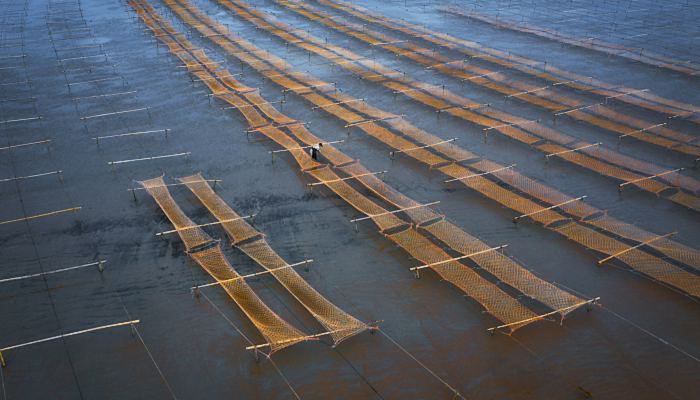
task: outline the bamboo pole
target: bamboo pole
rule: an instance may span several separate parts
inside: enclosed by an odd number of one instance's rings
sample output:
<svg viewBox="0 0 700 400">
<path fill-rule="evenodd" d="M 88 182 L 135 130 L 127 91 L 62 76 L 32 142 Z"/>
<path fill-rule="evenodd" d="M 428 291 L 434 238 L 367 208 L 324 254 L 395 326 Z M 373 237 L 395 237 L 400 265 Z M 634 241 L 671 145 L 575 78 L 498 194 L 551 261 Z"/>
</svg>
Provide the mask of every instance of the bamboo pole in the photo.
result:
<svg viewBox="0 0 700 400">
<path fill-rule="evenodd" d="M 618 141 L 622 141 L 620 140 L 625 137 L 632 136 L 638 133 L 642 133 L 647 131 L 658 127 L 662 127 L 668 125 L 668 122 L 664 123 L 662 123 L 654 125 L 644 128 L 629 132 L 625 134 L 618 136 Z"/>
<path fill-rule="evenodd" d="M 586 145 L 576 148 L 558 152 L 553 153 L 545 155 L 546 160 L 549 160 L 550 157 L 556 156 L 567 153 L 579 151 L 588 148 L 598 146 L 604 144 L 601 142 L 597 142 L 597 143 Z"/>
<path fill-rule="evenodd" d="M 493 170 L 481 173 L 469 175 L 462 177 L 448 179 L 443 182 L 447 183 L 455 181 L 459 181 L 469 179 L 476 177 L 492 174 L 505 170 L 507 170 L 515 167 L 518 164 L 511 164 L 511 165 Z"/>
<path fill-rule="evenodd" d="M 326 185 L 330 183 L 332 183 L 344 181 L 352 179 L 361 178 L 359 177 L 369 176 L 388 173 L 387 172 L 389 171 L 384 170 L 386 171 L 373 172 L 355 175 L 349 177 L 334 179 L 326 181 L 315 182 L 307 184 L 307 186 L 311 187 L 321 185 Z"/>
<path fill-rule="evenodd" d="M 627 185 L 632 184 L 662 176 L 670 174 L 675 172 L 679 172 L 684 170 L 684 168 L 679 168 L 672 170 L 653 175 L 632 180 L 623 183 L 619 185 L 618 184 L 619 191 L 622 191 L 623 187 Z"/>
<path fill-rule="evenodd" d="M 499 250 L 509 246 L 505 244 L 499 246 L 479 251 L 458 257 L 450 259 L 432 263 L 410 268 L 409 270 L 414 272 L 417 279 L 420 278 L 420 270 L 427 268 L 431 268 L 440 265 L 457 261 L 473 257 L 477 255 L 483 254 Z"/>
<path fill-rule="evenodd" d="M 68 212 L 75 212 L 79 211 L 83 207 L 75 207 L 71 208 L 44 213 L 35 215 L 6 221 L 0 221 L 0 225 L 3 225 L 18 222 L 26 221 L 40 218 L 48 216 L 55 215 Z"/>
<path fill-rule="evenodd" d="M 550 206 L 533 212 L 520 215 L 513 218 L 513 223 L 518 223 L 520 219 L 534 215 L 568 204 L 585 199 L 588 196 L 586 195 L 571 199 L 567 201 Z"/>
<path fill-rule="evenodd" d="M 575 309 L 584 305 L 588 304 L 595 303 L 600 300 L 600 296 L 592 299 L 559 309 L 540 315 L 519 321 L 501 325 L 487 329 L 488 332 L 492 333 L 496 330 L 513 326 L 525 324 L 543 319 L 549 316 L 559 313 Z"/>
<path fill-rule="evenodd" d="M 482 129 L 485 132 L 495 129 L 497 129 L 509 127 L 517 127 L 535 123 L 539 123 L 540 121 L 538 118 L 537 120 L 533 120 L 522 122 L 498 125 Z"/>
<path fill-rule="evenodd" d="M 609 256 L 597 262 L 598 265 L 601 265 L 606 262 L 621 255 L 638 248 L 652 243 L 659 240 L 666 238 L 673 235 L 678 232 L 672 232 L 667 234 L 656 237 L 640 243 L 636 245 L 624 250 Z"/>
<path fill-rule="evenodd" d="M 185 185 L 193 183 L 212 182 L 213 182 L 215 187 L 217 183 L 219 183 L 223 181 L 219 179 L 204 179 L 202 180 L 190 181 L 186 183 L 179 183 L 167 184 L 163 185 L 149 186 L 148 188 L 144 187 L 132 188 L 127 189 L 127 191 L 131 191 L 131 192 L 139 190 L 145 190 L 153 188 L 165 187 L 178 186 Z"/>
<path fill-rule="evenodd" d="M 46 338 L 35 340 L 28 342 L 10 346 L 4 348 L 0 348 L 0 352 L 5 352 L 16 349 L 36 344 L 43 343 L 60 339 L 83 334 L 107 329 L 129 325 L 132 326 L 136 324 L 140 323 L 140 320 L 131 320 L 129 321 L 99 326 L 78 331 L 58 335 Z"/>
<path fill-rule="evenodd" d="M 189 226 L 161 232 L 155 234 L 155 236 L 161 236 L 174 233 L 192 229 L 223 224 L 240 220 L 244 220 L 253 218 L 258 214 L 253 214 L 247 216 L 229 219 L 208 223 L 196 225 Z"/>
<path fill-rule="evenodd" d="M 436 201 L 434 202 L 403 208 L 397 210 L 389 211 L 377 214 L 374 214 L 363 217 L 357 218 L 350 220 L 350 222 L 355 223 L 366 220 L 385 215 L 389 215 L 420 208 L 432 206 L 440 203 L 440 201 Z"/>
<path fill-rule="evenodd" d="M 241 280 L 247 279 L 253 277 L 264 275 L 287 269 L 296 267 L 301 265 L 305 265 L 313 262 L 313 259 L 308 259 L 303 261 L 292 264 L 288 264 L 284 266 L 270 269 L 263 271 L 246 275 L 239 276 L 234 278 L 223 280 L 202 285 L 198 285 L 191 288 L 192 291 L 196 291 L 203 288 L 220 285 Z"/>
<path fill-rule="evenodd" d="M 59 180 L 62 180 L 61 176 L 62 174 L 62 170 L 56 170 L 58 171 L 53 171 L 49 172 L 30 175 L 26 176 L 22 176 L 10 178 L 0 179 L 0 183 L 15 181 L 34 178 L 39 177 L 58 174 L 59 176 Z"/>
<path fill-rule="evenodd" d="M 348 128 L 364 124 L 378 122 L 390 120 L 399 118 L 403 118 L 406 116 L 402 114 L 402 115 L 393 116 L 381 118 L 366 120 L 347 124 L 343 127 Z"/>
<path fill-rule="evenodd" d="M 452 142 L 458 140 L 458 138 L 451 138 L 451 139 L 440 141 L 439 142 L 427 145 L 420 146 L 403 150 L 398 150 L 389 152 L 390 157 L 394 157 L 395 154 L 402 153 L 406 153 L 417 150 L 427 148 L 431 148 L 441 144 L 444 144 Z"/>
<path fill-rule="evenodd" d="M 108 260 L 100 260 L 95 262 L 76 266 L 63 268 L 55 270 L 45 272 L 26 275 L 13 277 L 10 278 L 0 279 L 0 283 L 5 283 L 20 280 L 28 279 L 36 277 L 48 275 L 80 269 L 93 266 L 98 266 L 99 271 L 102 272 L 104 269 L 104 264 Z"/>
<path fill-rule="evenodd" d="M 178 153 L 166 155 L 146 157 L 134 159 L 107 162 L 108 165 L 112 166 L 120 164 L 135 162 L 141 161 L 161 159 L 166 158 L 177 157 L 181 156 L 188 157 L 192 152 L 185 152 L 183 153 Z"/>
</svg>

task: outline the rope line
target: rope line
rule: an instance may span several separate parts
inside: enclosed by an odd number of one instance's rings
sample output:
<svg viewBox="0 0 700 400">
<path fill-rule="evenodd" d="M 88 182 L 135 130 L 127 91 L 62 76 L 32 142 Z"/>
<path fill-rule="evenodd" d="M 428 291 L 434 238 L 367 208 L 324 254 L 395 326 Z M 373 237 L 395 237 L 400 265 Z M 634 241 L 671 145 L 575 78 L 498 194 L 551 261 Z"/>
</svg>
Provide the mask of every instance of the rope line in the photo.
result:
<svg viewBox="0 0 700 400">
<path fill-rule="evenodd" d="M 251 346 L 255 344 L 235 325 L 231 319 L 226 316 L 220 308 L 214 303 L 209 298 L 204 292 L 201 292 L 202 297 L 204 297 L 215 310 L 220 314 L 222 318 L 228 322 L 230 326 L 234 328 L 240 336 L 244 338 Z M 297 400 L 301 400 L 301 398 L 295 390 L 288 379 L 270 356 L 261 352 L 257 352 L 264 355 L 267 359 L 273 366 L 281 378 L 287 386 L 291 392 Z"/>
<path fill-rule="evenodd" d="M 398 348 L 412 359 L 435 378 L 451 391 L 452 391 L 455 397 L 461 399 L 466 400 L 466 398 L 429 368 L 423 363 L 414 356 L 406 349 L 397 342 L 392 338 L 383 330 L 378 328 L 377 330 L 389 340 Z"/>
</svg>

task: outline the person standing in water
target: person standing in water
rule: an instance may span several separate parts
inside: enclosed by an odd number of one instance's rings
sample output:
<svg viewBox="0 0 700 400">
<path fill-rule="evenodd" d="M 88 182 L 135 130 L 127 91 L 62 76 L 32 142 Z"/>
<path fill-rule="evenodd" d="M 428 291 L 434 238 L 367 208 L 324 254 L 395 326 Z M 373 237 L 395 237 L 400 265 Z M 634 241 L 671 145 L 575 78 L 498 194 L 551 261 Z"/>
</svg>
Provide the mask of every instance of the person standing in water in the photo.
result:
<svg viewBox="0 0 700 400">
<path fill-rule="evenodd" d="M 320 150 L 323 145 L 323 143 L 317 143 L 319 144 L 312 145 L 310 148 L 310 154 L 313 160 L 314 160 L 318 161 L 318 157 L 320 153 Z"/>
</svg>

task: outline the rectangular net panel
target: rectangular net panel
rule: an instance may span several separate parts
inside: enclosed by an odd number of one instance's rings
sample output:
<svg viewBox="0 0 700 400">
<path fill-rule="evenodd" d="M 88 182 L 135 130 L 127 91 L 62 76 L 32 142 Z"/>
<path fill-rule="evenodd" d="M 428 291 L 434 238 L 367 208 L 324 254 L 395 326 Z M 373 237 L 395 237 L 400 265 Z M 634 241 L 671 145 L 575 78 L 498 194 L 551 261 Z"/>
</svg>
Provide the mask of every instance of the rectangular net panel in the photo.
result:
<svg viewBox="0 0 700 400">
<path fill-rule="evenodd" d="M 200 251 L 189 252 L 189 251 L 212 241 L 210 237 L 200 228 L 195 225 L 182 211 L 172 197 L 164 183 L 163 178 L 159 177 L 141 182 L 177 230 L 179 235 L 185 244 L 189 255 L 197 263 L 218 282 L 226 281 L 221 284 L 226 291 L 270 344 L 271 353 L 304 340 L 306 335 L 288 323 L 268 307 L 261 300 L 233 268 L 224 257 L 220 245 L 213 246 Z"/>
<path fill-rule="evenodd" d="M 629 250 L 630 246 L 578 224 L 571 223 L 554 229 L 570 239 L 606 255 L 618 255 L 617 258 L 633 269 L 642 273 L 656 280 L 681 290 L 693 296 L 700 296 L 700 276 L 691 273 L 638 249 Z"/>
<path fill-rule="evenodd" d="M 268 118 L 279 124 L 289 124 L 297 121 L 281 113 L 270 104 L 263 98 L 257 92 L 253 92 L 245 93 L 243 96 L 247 99 L 249 103 L 256 106 L 256 108 L 263 112 Z"/>
<path fill-rule="evenodd" d="M 357 180 L 388 203 L 392 204 L 401 209 L 413 207 L 419 207 L 420 203 L 412 200 L 385 183 L 375 175 L 367 175 L 357 178 Z M 403 211 L 403 212 L 408 215 L 415 224 L 419 225 L 426 222 L 440 217 L 441 216 L 428 207 L 421 207 Z M 359 163 L 354 163 L 338 168 L 350 175 L 360 175 L 370 173 L 367 169 Z"/>
<path fill-rule="evenodd" d="M 387 214 L 385 209 L 381 207 L 349 185 L 346 181 L 339 181 L 340 177 L 328 167 L 322 167 L 308 172 L 321 182 L 324 182 L 325 186 L 342 198 L 354 208 L 364 214 L 372 218 L 382 232 L 384 231 L 401 226 L 407 223 L 393 214 Z"/>
<path fill-rule="evenodd" d="M 507 170 L 496 171 L 503 168 L 501 165 L 487 160 L 481 160 L 469 166 L 482 172 L 495 171 L 491 174 L 503 182 L 507 183 L 518 190 L 550 205 L 560 205 L 558 208 L 566 212 L 579 218 L 584 218 L 601 211 L 596 208 L 582 201 L 572 201 L 573 198 L 550 187 L 540 183 L 521 174 L 512 168 Z"/>
<path fill-rule="evenodd" d="M 667 198 L 679 204 L 683 205 L 696 211 L 700 211 L 700 197 L 692 195 L 681 191 L 677 191 L 679 192 L 672 194 L 674 195 L 667 196 Z"/>
<path fill-rule="evenodd" d="M 518 325 L 517 322 L 528 320 L 533 321 L 538 317 L 535 313 L 520 303 L 516 299 L 509 295 L 468 267 L 456 261 L 451 261 L 431 267 L 441 278 L 451 283 L 478 302 L 491 314 L 497 319 L 505 324 L 516 323 L 510 327 L 511 333 L 526 324 Z M 453 259 L 448 254 L 413 229 L 407 229 L 401 232 L 392 234 L 387 236 L 425 265 Z"/>
<path fill-rule="evenodd" d="M 557 155 L 575 164 L 580 165 L 606 176 L 612 177 L 626 182 L 641 178 L 643 177 L 618 167 L 611 165 L 590 157 L 584 154 L 573 152 L 562 154 Z M 669 188 L 666 184 L 650 179 L 634 183 L 634 185 L 653 193 L 658 193 Z M 545 152 L 551 154 L 567 150 L 565 147 L 552 144 L 543 144 L 536 147 Z"/>
<path fill-rule="evenodd" d="M 339 151 L 333 146 L 325 142 L 321 150 L 322 156 L 333 164 L 338 165 L 346 164 L 354 161 L 352 158 Z M 288 128 L 291 133 L 298 139 L 307 146 L 311 146 L 320 143 L 324 143 L 321 139 L 312 134 L 304 125 L 295 125 Z"/>
<path fill-rule="evenodd" d="M 462 184 L 503 205 L 522 214 L 530 214 L 537 212 L 529 217 L 534 220 L 545 225 L 548 225 L 558 221 L 564 221 L 569 219 L 552 210 L 543 210 L 544 207 L 534 202 L 516 194 L 500 186 L 496 183 L 482 176 L 476 176 L 471 178 L 460 180 Z M 463 166 L 452 164 L 438 169 L 452 178 L 461 178 L 474 174 Z"/>
<path fill-rule="evenodd" d="M 221 224 L 222 228 L 227 232 L 234 244 L 259 236 L 259 233 L 253 228 L 224 202 L 213 190 L 201 174 L 197 174 L 181 178 L 178 180 L 185 184 L 207 209 L 220 221 L 228 221 Z"/>
<path fill-rule="evenodd" d="M 188 217 L 184 213 L 175 202 L 166 186 L 162 177 L 158 177 L 139 182 L 154 200 L 172 223 L 184 243 L 187 250 L 203 245 L 212 241 L 211 237 L 205 233 L 200 229 L 190 228 L 196 224 Z"/>
<path fill-rule="evenodd" d="M 267 306 L 255 293 L 245 280 L 236 273 L 226 259 L 219 245 L 189 255 L 218 282 L 227 293 L 236 303 L 267 341 L 270 346 L 270 354 L 287 347 L 306 340 L 307 335 L 284 320 Z"/>
<path fill-rule="evenodd" d="M 621 221 L 606 215 L 585 222 L 619 236 L 639 242 L 646 242 L 659 236 L 635 226 Z M 669 239 L 665 238 L 659 240 L 655 240 L 647 245 L 670 257 L 696 269 L 700 270 L 700 251 Z"/>
<path fill-rule="evenodd" d="M 229 222 L 223 222 L 222 226 L 230 237 L 233 243 L 240 243 L 254 237 L 260 237 L 256 240 L 237 245 L 244 252 L 272 274 L 317 320 L 328 330 L 336 345 L 346 339 L 367 329 L 367 325 L 361 322 L 343 311 L 326 299 L 314 289 L 292 268 L 279 269 L 288 265 L 267 243 L 255 229 L 242 219 Z M 240 216 L 218 196 L 200 174 L 180 178 L 218 221 L 229 221 Z"/>
<path fill-rule="evenodd" d="M 324 297 L 312 287 L 292 268 L 282 268 L 288 265 L 268 244 L 263 238 L 237 246 L 244 252 L 267 270 L 274 270 L 271 274 L 327 329 L 336 345 L 345 340 L 368 329 L 367 325 L 339 308 Z"/>
<path fill-rule="evenodd" d="M 517 289 L 526 295 L 541 302 L 553 310 L 561 310 L 562 316 L 574 310 L 576 305 L 580 305 L 585 301 L 539 278 L 502 253 L 496 251 L 492 251 L 469 257 L 479 266 L 503 282 Z M 465 255 L 489 249 L 487 244 L 467 234 L 458 227 L 447 221 L 443 220 L 422 228 L 429 232 L 451 248 Z"/>
<path fill-rule="evenodd" d="M 623 165 L 627 168 L 647 175 L 654 175 L 670 170 L 666 168 L 641 160 L 632 158 L 623 154 L 612 151 L 604 147 L 599 146 L 596 148 L 583 149 L 582 152 L 610 162 L 617 165 Z M 692 193 L 700 194 L 700 181 L 690 176 L 684 175 L 678 172 L 672 172 L 657 178 L 673 185 L 676 185 Z"/>
</svg>

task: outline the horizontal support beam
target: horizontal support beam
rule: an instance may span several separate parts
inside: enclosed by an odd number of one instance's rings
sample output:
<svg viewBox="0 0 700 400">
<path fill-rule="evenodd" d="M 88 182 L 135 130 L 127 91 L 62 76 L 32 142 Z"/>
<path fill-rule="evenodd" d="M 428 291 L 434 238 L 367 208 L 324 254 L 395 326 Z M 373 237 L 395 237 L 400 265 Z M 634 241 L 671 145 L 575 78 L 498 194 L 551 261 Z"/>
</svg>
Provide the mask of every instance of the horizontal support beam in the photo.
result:
<svg viewBox="0 0 700 400">
<path fill-rule="evenodd" d="M 578 308 L 587 304 L 593 304 L 600 300 L 600 296 L 592 299 L 588 300 L 569 306 L 559 309 L 534 317 L 511 323 L 501 325 L 487 329 L 487 331 L 492 333 L 497 330 L 501 329 L 525 324 L 543 319 L 549 316 L 557 314 Z"/>
<path fill-rule="evenodd" d="M 482 129 L 484 132 L 496 129 L 504 128 L 509 127 L 517 127 L 532 124 L 542 122 L 538 119 L 536 120 L 532 120 L 523 122 L 506 124 L 497 125 L 495 126 Z"/>
<path fill-rule="evenodd" d="M 83 334 L 107 329 L 124 326 L 130 325 L 132 326 L 136 324 L 140 323 L 140 320 L 132 320 L 123 322 L 100 326 L 64 334 L 62 334 L 46 338 L 32 341 L 3 348 L 0 349 L 0 352 L 5 352 L 16 349 L 32 345 L 56 340 L 64 338 Z"/>
<path fill-rule="evenodd" d="M 214 286 L 216 286 L 240 280 L 249 278 L 268 274 L 287 269 L 296 267 L 301 265 L 305 265 L 313 262 L 313 259 L 308 259 L 303 261 L 292 264 L 290 264 L 280 267 L 270 269 L 260 272 L 240 276 L 233 278 L 196 286 L 192 287 L 191 290 L 195 291 L 199 289 Z"/>
<path fill-rule="evenodd" d="M 623 188 L 628 185 L 633 184 L 640 182 L 658 177 L 664 176 L 673 173 L 682 171 L 686 168 L 678 168 L 676 169 L 649 176 L 636 179 L 628 181 L 618 185 L 619 190 L 622 191 Z"/>
<path fill-rule="evenodd" d="M 335 102 L 330 104 L 314 106 L 310 109 L 314 110 L 319 109 L 324 109 L 330 107 L 357 102 L 365 102 L 366 100 L 365 98 L 362 98 L 358 99 L 354 99 L 343 101 Z"/>
<path fill-rule="evenodd" d="M 144 131 L 132 132 L 110 135 L 95 137 L 91 138 L 99 143 L 100 140 L 128 136 L 140 135 L 154 133 L 163 133 L 167 136 L 171 130 L 167 128 L 163 129 L 153 130 Z"/>
<path fill-rule="evenodd" d="M 40 144 L 50 143 L 52 139 L 48 139 L 44 140 L 32 142 L 31 142 L 15 145 L 3 147 L 0 147 L 0 151 L 29 146 Z"/>
<path fill-rule="evenodd" d="M 162 159 L 166 158 L 179 157 L 188 157 L 192 152 L 184 152 L 182 153 L 178 153 L 166 155 L 146 157 L 134 159 L 114 161 L 107 162 L 107 164 L 112 166 L 122 164 L 142 161 Z"/>
<path fill-rule="evenodd" d="M 31 121 L 40 120 L 44 117 L 40 116 L 36 116 L 38 117 L 33 117 L 25 118 L 15 119 L 0 121 L 0 124 L 7 124 L 21 122 L 26 122 Z"/>
<path fill-rule="evenodd" d="M 597 143 L 586 145 L 576 148 L 558 152 L 553 153 L 545 155 L 545 158 L 548 160 L 550 157 L 557 156 L 564 154 L 578 151 L 593 147 L 602 145 L 604 143 L 600 142 L 597 142 Z"/>
<path fill-rule="evenodd" d="M 479 255 L 484 254 L 491 252 L 500 250 L 509 246 L 506 244 L 503 245 L 479 251 L 458 257 L 453 258 L 437 262 L 410 268 L 410 272 L 411 271 L 415 272 L 416 278 L 420 278 L 419 271 L 427 268 L 432 268 L 436 266 L 458 261 L 469 258 Z"/>
<path fill-rule="evenodd" d="M 364 124 L 385 121 L 399 118 L 403 118 L 406 116 L 402 114 L 402 115 L 388 117 L 373 119 L 356 122 L 347 124 L 343 127 L 348 128 Z"/>
<path fill-rule="evenodd" d="M 561 207 L 561 206 L 585 199 L 588 196 L 586 195 L 579 197 L 562 202 L 530 213 L 520 215 L 513 218 L 513 223 L 518 223 L 520 219 L 534 215 L 557 208 Z"/>
<path fill-rule="evenodd" d="M 0 225 L 10 224 L 12 223 L 26 221 L 40 218 L 60 214 L 70 212 L 75 212 L 80 211 L 83 207 L 73 207 L 71 208 L 39 214 L 21 218 L 10 220 L 0 222 Z"/>
<path fill-rule="evenodd" d="M 460 181 L 470 179 L 476 177 L 488 175 L 513 168 L 518 164 L 511 164 L 511 165 L 504 167 L 485 172 L 481 173 L 473 174 L 462 177 L 448 179 L 444 181 L 444 183 L 448 183 L 456 181 Z"/>
<path fill-rule="evenodd" d="M 407 207 L 396 210 L 384 212 L 383 213 L 370 215 L 364 217 L 356 218 L 349 221 L 355 223 L 381 216 L 386 215 L 394 214 L 402 212 L 409 211 L 415 209 L 427 207 L 439 204 L 441 201 L 437 201 L 429 203 L 422 204 L 415 206 Z"/>
<path fill-rule="evenodd" d="M 75 97 L 71 100 L 78 101 L 92 99 L 110 97 L 119 96 L 123 95 L 134 94 L 138 92 L 137 90 L 132 90 L 134 91 L 119 92 L 107 94 L 96 95 L 80 97 Z"/>
<path fill-rule="evenodd" d="M 671 236 L 678 232 L 672 232 L 670 233 L 647 240 L 629 248 L 614 254 L 607 257 L 598 261 L 597 264 L 600 265 L 610 260 L 618 257 L 628 252 L 643 246 L 650 244 L 654 242 Z"/>
<path fill-rule="evenodd" d="M 258 214 L 253 214 L 251 215 L 229 219 L 208 223 L 196 225 L 189 226 L 182 228 L 160 232 L 155 234 L 155 236 L 162 236 L 170 234 L 198 228 L 210 226 L 221 225 L 226 223 L 249 219 L 253 218 Z"/>
<path fill-rule="evenodd" d="M 161 185 L 153 186 L 149 187 L 149 189 L 152 188 L 168 187 L 175 186 L 180 186 L 189 184 L 193 183 L 212 182 L 214 183 L 214 186 L 218 183 L 222 182 L 222 180 L 216 179 L 202 179 L 204 180 L 189 181 L 186 183 L 177 183 Z M 131 192 L 141 190 L 148 190 L 144 187 L 139 187 L 135 188 L 132 188 L 126 189 Z"/>
<path fill-rule="evenodd" d="M 407 153 L 409 152 L 427 148 L 431 148 L 439 145 L 449 143 L 458 140 L 458 138 L 454 138 L 446 140 L 440 141 L 436 143 L 416 147 L 407 149 L 405 150 L 400 150 L 392 151 L 388 154 L 392 157 L 397 154 L 402 153 Z"/>
<path fill-rule="evenodd" d="M 326 181 L 315 182 L 307 184 L 308 187 L 311 187 L 321 185 L 326 185 L 330 183 L 332 183 L 355 179 L 366 176 L 370 176 L 387 173 L 389 171 L 380 171 L 378 172 L 373 172 L 355 175 L 349 177 L 334 179 Z"/>
<path fill-rule="evenodd" d="M 310 145 L 307 145 L 309 146 L 303 146 L 292 148 L 286 149 L 282 149 L 270 151 L 267 153 L 274 154 L 283 152 L 287 152 L 295 150 L 301 150 L 308 149 L 314 146 Z M 343 142 L 346 140 L 336 140 L 338 141 L 322 142 L 320 143 L 324 145 L 331 144 L 345 143 Z"/>
<path fill-rule="evenodd" d="M 81 117 L 80 120 L 85 120 L 105 117 L 130 113 L 142 111 L 149 111 L 151 107 L 142 107 L 140 108 L 132 109 L 120 111 L 105 113 L 88 116 Z"/>
<path fill-rule="evenodd" d="M 655 128 L 662 127 L 668 125 L 668 122 L 664 123 L 662 123 L 654 125 L 644 128 L 632 131 L 622 135 L 618 136 L 618 141 L 619 141 L 624 138 L 630 136 L 634 136 L 635 134 L 642 133 Z"/>
<path fill-rule="evenodd" d="M 62 180 L 62 170 L 56 170 L 58 171 L 54 171 L 36 174 L 26 176 L 22 176 L 10 178 L 0 179 L 0 183 L 8 182 L 12 181 L 16 181 L 35 178 L 40 177 L 51 175 L 59 175 L 59 180 Z"/>
<path fill-rule="evenodd" d="M 0 283 L 4 283 L 21 280 L 29 279 L 37 277 L 55 274 L 74 270 L 81 269 L 93 266 L 98 266 L 99 271 L 102 272 L 104 269 L 104 264 L 108 260 L 100 260 L 95 262 L 69 267 L 38 273 L 8 278 L 0 279 Z"/>
</svg>

